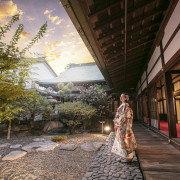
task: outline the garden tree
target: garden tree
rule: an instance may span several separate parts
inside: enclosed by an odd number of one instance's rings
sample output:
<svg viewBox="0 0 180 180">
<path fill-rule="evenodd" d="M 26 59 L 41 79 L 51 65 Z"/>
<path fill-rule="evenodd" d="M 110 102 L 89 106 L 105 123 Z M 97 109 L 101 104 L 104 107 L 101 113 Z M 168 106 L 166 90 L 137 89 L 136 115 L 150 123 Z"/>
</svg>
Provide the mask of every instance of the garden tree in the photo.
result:
<svg viewBox="0 0 180 180">
<path fill-rule="evenodd" d="M 23 30 L 23 24 L 20 24 L 17 28 L 9 44 L 2 42 L 2 37 L 5 37 L 5 33 L 6 33 L 11 29 L 13 24 L 17 21 L 19 20 L 20 15 L 18 14 L 13 16 L 9 23 L 3 27 L 0 27 L 0 123 L 3 122 L 7 121 L 9 122 L 8 133 L 8 140 L 10 137 L 11 122 L 14 118 L 15 114 L 16 114 L 21 111 L 22 111 L 21 107 L 14 107 L 12 104 L 13 101 L 26 96 L 25 86 L 28 81 L 28 79 L 30 75 L 30 68 L 32 64 L 32 61 L 26 60 L 22 60 L 22 58 L 29 49 L 42 37 L 45 32 L 47 27 L 47 23 L 43 24 L 36 35 L 29 43 L 25 48 L 21 50 L 18 46 L 17 48 L 17 43 Z"/>
<path fill-rule="evenodd" d="M 73 96 L 71 95 L 69 94 L 71 94 L 72 90 L 72 89 L 74 86 L 75 85 L 71 82 L 70 82 L 65 85 L 64 83 L 60 82 L 61 83 L 57 83 L 59 84 L 57 85 L 59 90 L 58 93 L 61 97 L 62 96 L 66 99 L 64 100 L 69 100 L 67 99 L 73 100 Z M 66 95 L 70 95 L 68 96 L 64 97 Z"/>
<path fill-rule="evenodd" d="M 93 85 L 95 86 L 91 86 L 86 89 L 81 91 L 81 95 L 79 99 L 80 100 L 84 102 L 88 103 L 88 104 L 93 106 L 96 107 L 98 115 L 103 116 L 101 115 L 106 115 L 106 112 L 107 114 L 109 107 L 108 109 L 108 104 L 109 106 L 111 96 L 108 96 L 104 89 L 100 88 L 102 87 L 98 85 Z"/>
<path fill-rule="evenodd" d="M 49 87 L 46 89 L 47 95 L 52 95 L 53 93 L 53 88 L 51 87 Z"/>
<path fill-rule="evenodd" d="M 95 108 L 91 106 L 86 103 L 84 103 L 80 101 L 76 102 L 65 102 L 64 104 L 60 104 L 58 107 L 58 109 L 64 117 L 64 121 L 63 122 L 69 127 L 69 131 L 71 135 L 72 134 L 74 130 L 74 128 L 78 125 L 82 123 L 85 125 L 86 123 L 86 121 L 90 120 L 97 112 L 96 113 L 96 108 Z"/>
<path fill-rule="evenodd" d="M 14 106 L 20 107 L 23 109 L 17 115 L 17 116 L 25 118 L 27 118 L 27 115 L 31 116 L 27 119 L 29 127 L 31 128 L 33 127 L 33 123 L 35 116 L 42 113 L 43 117 L 44 120 L 48 120 L 50 115 L 50 113 L 53 109 L 51 104 L 47 101 L 47 99 L 39 94 L 39 92 L 33 91 L 27 91 L 27 93 L 25 97 L 22 97 L 17 100 L 14 102 Z"/>
</svg>

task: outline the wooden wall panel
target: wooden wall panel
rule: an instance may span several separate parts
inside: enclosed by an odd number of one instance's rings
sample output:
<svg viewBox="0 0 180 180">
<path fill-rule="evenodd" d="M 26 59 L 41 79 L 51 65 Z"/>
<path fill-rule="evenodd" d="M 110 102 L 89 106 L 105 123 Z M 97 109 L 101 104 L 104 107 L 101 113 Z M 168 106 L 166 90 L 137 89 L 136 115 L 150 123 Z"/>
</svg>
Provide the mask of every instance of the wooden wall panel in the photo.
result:
<svg viewBox="0 0 180 180">
<path fill-rule="evenodd" d="M 145 80 L 144 83 L 142 85 L 142 92 L 147 86 L 147 84 Z"/>
<path fill-rule="evenodd" d="M 146 76 L 146 72 L 144 71 L 143 75 L 142 73 L 141 82 L 143 82 L 145 80 Z"/>
<path fill-rule="evenodd" d="M 161 58 L 160 58 L 157 63 L 156 65 L 151 72 L 148 77 L 148 81 L 150 84 L 151 81 L 162 68 Z"/>
<path fill-rule="evenodd" d="M 165 33 L 163 39 L 163 46 L 166 46 L 167 43 L 173 33 L 180 22 L 180 1 L 179 1 L 176 6 L 168 22 L 164 31 Z"/>
<path fill-rule="evenodd" d="M 167 63 L 170 59 L 180 48 L 180 29 L 169 45 L 165 51 L 164 54 L 165 63 Z M 179 18 L 180 20 L 180 16 L 179 14 Z"/>
<path fill-rule="evenodd" d="M 154 52 L 151 57 L 150 62 L 149 60 L 147 72 L 149 73 L 154 64 L 160 55 L 160 47 L 159 46 L 157 47 L 156 48 Z"/>
</svg>

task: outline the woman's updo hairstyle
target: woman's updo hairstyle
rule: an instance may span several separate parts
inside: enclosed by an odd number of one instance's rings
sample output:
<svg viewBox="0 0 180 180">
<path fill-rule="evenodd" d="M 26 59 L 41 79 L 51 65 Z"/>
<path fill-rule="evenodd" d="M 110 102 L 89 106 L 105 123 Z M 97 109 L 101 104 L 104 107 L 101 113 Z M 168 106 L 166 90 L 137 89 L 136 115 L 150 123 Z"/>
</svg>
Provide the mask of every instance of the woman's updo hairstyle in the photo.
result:
<svg viewBox="0 0 180 180">
<path fill-rule="evenodd" d="M 120 97 L 120 101 L 121 100 L 121 96 L 124 95 L 125 97 L 126 103 L 129 99 L 129 96 L 124 93 L 122 93 Z"/>
</svg>

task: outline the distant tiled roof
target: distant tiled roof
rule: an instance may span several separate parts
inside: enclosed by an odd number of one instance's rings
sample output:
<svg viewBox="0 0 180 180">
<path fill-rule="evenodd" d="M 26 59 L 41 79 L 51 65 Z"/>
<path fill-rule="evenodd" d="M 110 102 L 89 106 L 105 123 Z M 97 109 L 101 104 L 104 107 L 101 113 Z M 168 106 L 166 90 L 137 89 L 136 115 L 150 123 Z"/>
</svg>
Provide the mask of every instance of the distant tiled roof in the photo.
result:
<svg viewBox="0 0 180 180">
<path fill-rule="evenodd" d="M 104 78 L 101 73 L 99 69 L 95 63 L 84 63 L 82 64 L 71 64 L 67 67 L 65 71 L 60 74 L 59 76 L 49 80 L 45 80 L 38 83 L 42 84 L 40 83 L 46 83 L 51 84 L 62 82 L 81 82 L 98 81 L 105 81 Z"/>
</svg>

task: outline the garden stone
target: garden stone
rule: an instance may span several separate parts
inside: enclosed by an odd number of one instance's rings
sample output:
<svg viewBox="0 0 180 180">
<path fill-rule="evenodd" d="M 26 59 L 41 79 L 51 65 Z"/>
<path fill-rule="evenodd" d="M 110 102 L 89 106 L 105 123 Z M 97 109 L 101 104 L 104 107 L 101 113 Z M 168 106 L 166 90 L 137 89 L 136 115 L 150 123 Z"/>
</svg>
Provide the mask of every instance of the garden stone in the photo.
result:
<svg viewBox="0 0 180 180">
<path fill-rule="evenodd" d="M 85 177 L 83 177 L 82 180 L 87 180 L 87 178 Z"/>
<path fill-rule="evenodd" d="M 73 144 L 66 144 L 59 147 L 61 148 L 58 149 L 64 150 L 73 151 L 78 147 Z"/>
<path fill-rule="evenodd" d="M 10 148 L 14 149 L 18 148 L 22 146 L 21 144 L 14 144 L 16 145 L 11 145 Z"/>
<path fill-rule="evenodd" d="M 42 138 L 37 138 L 33 139 L 33 141 L 44 141 L 46 139 Z"/>
<path fill-rule="evenodd" d="M 111 133 L 107 142 L 107 145 L 101 146 L 101 147 L 90 167 L 88 171 L 92 173 L 91 177 L 86 178 L 89 180 L 89 179 L 110 180 L 121 180 L 126 179 L 130 180 L 135 178 L 136 179 L 143 179 L 143 177 L 140 171 L 139 167 L 138 158 L 137 161 L 131 164 L 122 163 L 117 161 L 118 156 L 112 153 L 110 153 L 111 151 L 114 140 L 115 134 L 113 133 Z M 90 151 L 92 151 L 94 147 L 93 148 L 94 144 L 92 143 L 85 143 L 81 145 L 81 148 Z M 93 168 L 93 172 L 92 170 Z"/>
<path fill-rule="evenodd" d="M 3 143 L 5 144 L 0 144 L 0 148 L 4 148 L 5 147 L 10 146 L 10 143 Z"/>
<path fill-rule="evenodd" d="M 9 161 L 14 160 L 15 160 L 20 158 L 26 155 L 28 153 L 24 151 L 14 151 L 10 152 L 10 153 L 1 159 L 4 161 L 11 160 Z"/>
<path fill-rule="evenodd" d="M 86 151 L 96 151 L 101 147 L 103 143 L 101 142 L 87 142 L 81 145 L 81 149 L 85 150 Z"/>
<path fill-rule="evenodd" d="M 55 146 L 56 147 L 60 145 L 56 143 L 51 141 L 45 141 L 43 142 L 33 142 L 29 144 L 22 147 L 22 149 L 28 152 L 44 152 L 54 150 Z"/>
<path fill-rule="evenodd" d="M 88 172 L 85 174 L 85 178 L 86 177 L 88 178 L 92 176 L 93 172 Z"/>
</svg>

